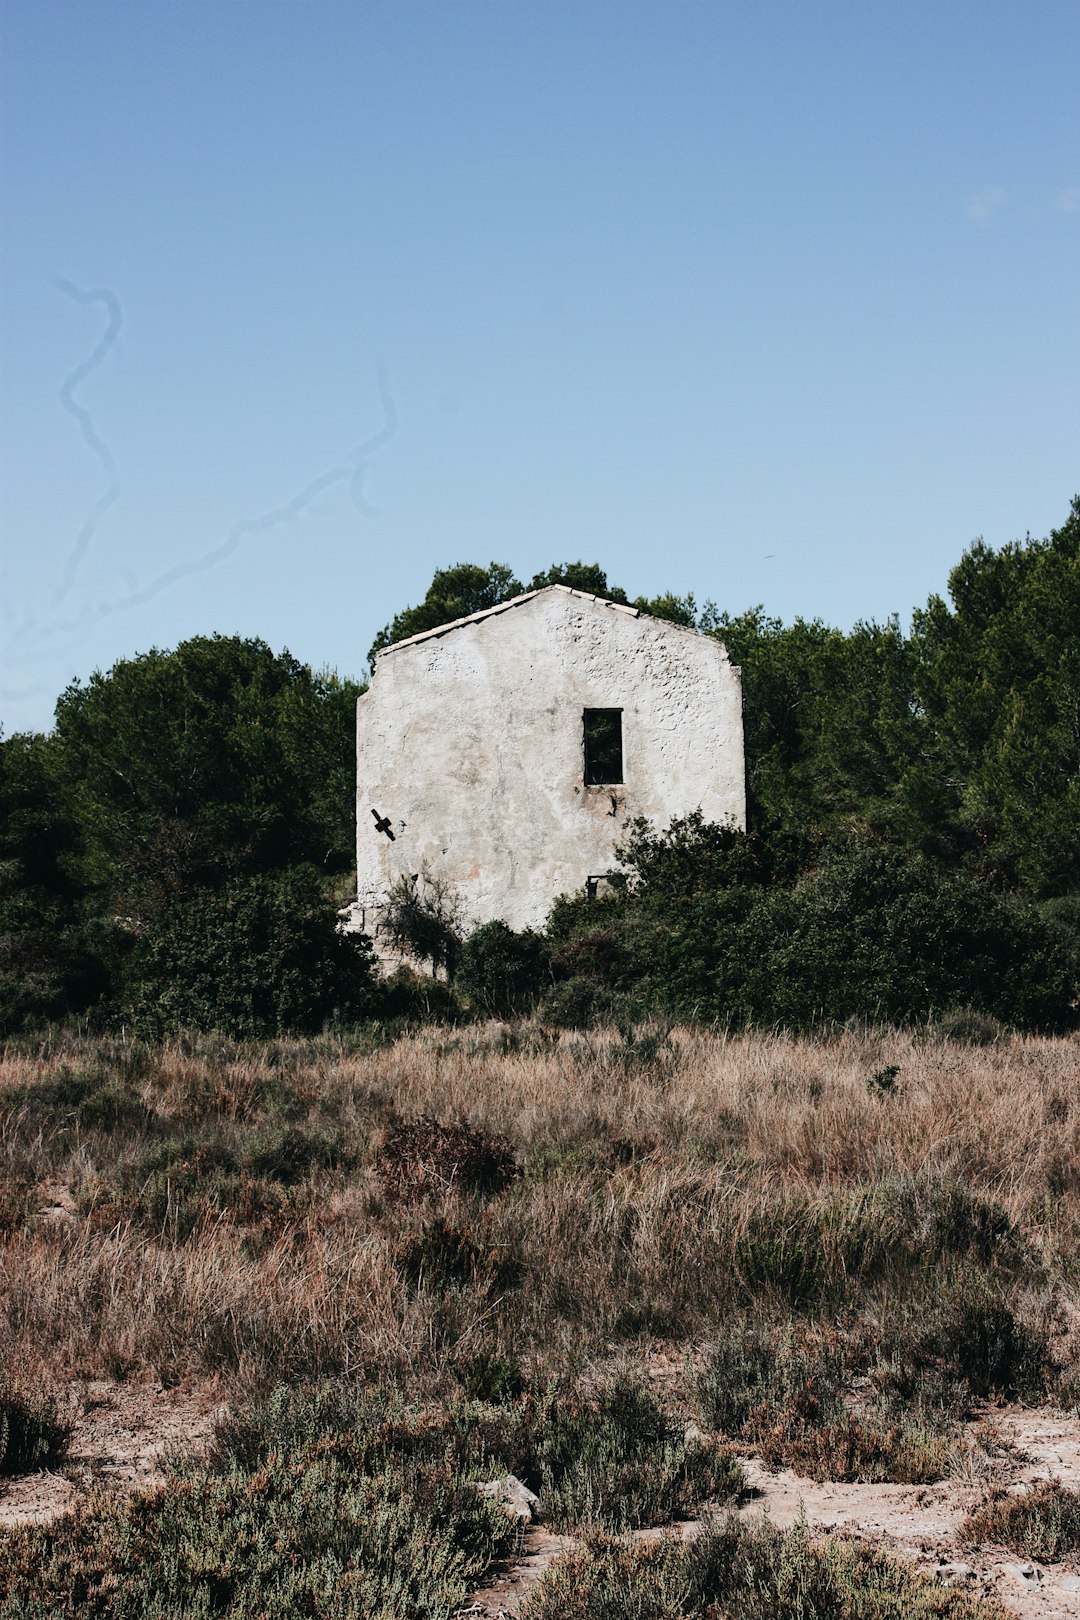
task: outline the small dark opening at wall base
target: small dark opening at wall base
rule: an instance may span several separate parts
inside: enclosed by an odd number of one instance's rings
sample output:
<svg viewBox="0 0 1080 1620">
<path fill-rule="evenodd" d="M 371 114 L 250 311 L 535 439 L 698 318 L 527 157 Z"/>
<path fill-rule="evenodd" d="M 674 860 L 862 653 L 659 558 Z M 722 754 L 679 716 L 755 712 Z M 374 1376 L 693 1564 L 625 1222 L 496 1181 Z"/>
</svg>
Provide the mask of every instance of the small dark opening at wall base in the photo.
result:
<svg viewBox="0 0 1080 1620">
<path fill-rule="evenodd" d="M 624 782 L 622 728 L 622 709 L 584 709 L 584 785 L 605 785 L 620 784 Z"/>
</svg>

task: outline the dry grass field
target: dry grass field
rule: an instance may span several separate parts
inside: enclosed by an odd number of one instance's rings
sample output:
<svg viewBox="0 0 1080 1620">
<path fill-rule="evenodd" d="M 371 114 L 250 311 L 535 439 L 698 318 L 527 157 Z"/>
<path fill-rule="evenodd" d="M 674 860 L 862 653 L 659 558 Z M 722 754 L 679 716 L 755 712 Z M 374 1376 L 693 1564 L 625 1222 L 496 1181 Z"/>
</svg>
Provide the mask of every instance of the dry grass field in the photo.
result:
<svg viewBox="0 0 1080 1620">
<path fill-rule="evenodd" d="M 617 1540 L 738 1498 L 747 1466 L 839 1486 L 926 1489 L 959 1479 L 974 1508 L 1003 1476 L 996 1410 L 1074 1409 L 1080 1388 L 1075 1320 L 1080 1224 L 1080 1042 L 985 1035 L 982 1046 L 923 1032 L 851 1032 L 813 1040 L 655 1029 L 570 1035 L 531 1025 L 425 1030 L 399 1039 L 237 1045 L 203 1037 L 162 1047 L 65 1037 L 8 1047 L 0 1066 L 0 1342 L 8 1474 L 25 1478 L 45 1460 L 83 1504 L 62 1533 L 20 1528 L 0 1539 L 5 1615 L 237 1614 L 451 1615 L 513 1549 L 505 1516 L 466 1482 L 511 1471 L 538 1487 L 545 1526 L 565 1534 L 617 1536 L 553 1567 L 529 1600 L 536 1615 L 767 1615 L 796 1612 L 786 1579 L 819 1593 L 804 1614 L 853 1615 L 853 1590 L 881 1591 L 859 1614 L 989 1614 L 991 1600 L 859 1561 L 846 1543 L 761 1539 L 764 1532 L 727 1519 L 690 1549 Z M 236 1414 L 205 1458 L 167 1467 L 121 1600 L 109 1578 L 130 1501 L 73 1488 L 63 1427 L 87 1425 L 86 1390 L 155 1391 L 163 1413 L 222 1403 Z M 282 1522 L 337 1525 L 340 1538 L 289 1553 L 309 1584 L 288 1589 L 267 1548 L 236 1570 L 236 1500 L 303 1456 L 313 1497 Z M 394 1571 L 358 1574 L 341 1548 L 355 1545 L 357 1479 L 383 1514 L 382 1544 L 416 1567 L 415 1586 L 393 1596 Z M 161 1559 L 165 1522 L 193 1555 L 173 1610 L 137 1596 Z M 1067 1569 L 1078 1516 L 1047 1495 L 1053 1532 L 1024 1531 Z M 205 1546 L 182 1515 L 194 1492 L 221 1534 Z M 756 1609 L 745 1596 L 748 1565 L 774 1570 Z M 437 1562 L 434 1523 L 454 1531 Z"/>
</svg>

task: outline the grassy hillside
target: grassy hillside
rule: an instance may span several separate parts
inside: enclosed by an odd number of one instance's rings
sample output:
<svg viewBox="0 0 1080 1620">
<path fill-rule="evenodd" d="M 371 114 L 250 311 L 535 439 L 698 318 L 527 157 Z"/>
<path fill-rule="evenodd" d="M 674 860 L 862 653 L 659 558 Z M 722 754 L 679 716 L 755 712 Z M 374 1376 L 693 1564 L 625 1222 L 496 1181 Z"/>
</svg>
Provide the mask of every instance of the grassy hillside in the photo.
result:
<svg viewBox="0 0 1080 1620">
<path fill-rule="evenodd" d="M 447 1614 L 511 1540 L 505 1519 L 466 1484 L 511 1471 L 540 1493 L 549 1525 L 619 1534 L 727 1501 L 740 1489 L 739 1454 L 816 1479 L 931 1482 L 971 1463 L 966 1417 L 987 1400 L 1076 1402 L 1072 1317 L 1080 1204 L 1080 1103 L 1077 1040 L 1003 1037 L 975 1046 L 923 1032 L 846 1033 L 831 1039 L 727 1038 L 657 1027 L 567 1035 L 529 1024 L 461 1030 L 435 1028 L 380 1046 L 330 1040 L 244 1045 L 203 1038 L 163 1046 L 71 1039 L 9 1047 L 0 1068 L 3 1271 L 0 1341 L 7 1404 L 55 1421 L 44 1398 L 75 1376 L 218 1378 L 235 1412 L 209 1461 L 178 1466 L 148 1506 L 92 1502 L 60 1534 L 26 1530 L 0 1541 L 4 1614 Z M 588 1615 L 728 1613 L 749 1554 L 741 1529 L 692 1579 L 673 1554 L 590 1553 L 577 1579 L 607 1591 L 620 1557 L 644 1591 L 698 1590 L 690 1608 L 589 1607 Z M 798 1558 L 824 1594 L 813 1614 L 976 1613 L 939 1590 L 926 1610 L 886 1571 L 880 1608 L 853 1608 L 854 1577 L 842 1557 L 791 1545 L 753 1554 L 773 1571 L 766 1614 L 788 1612 L 778 1593 Z M 149 1597 L 178 1540 L 185 1548 L 174 1608 L 153 1609 Z M 536 1614 L 576 1613 L 545 1595 Z M 83 1609 L 63 1595 L 80 1570 Z M 124 1562 L 123 1603 L 106 1576 Z M 403 1562 L 419 1573 L 393 1596 Z"/>
</svg>

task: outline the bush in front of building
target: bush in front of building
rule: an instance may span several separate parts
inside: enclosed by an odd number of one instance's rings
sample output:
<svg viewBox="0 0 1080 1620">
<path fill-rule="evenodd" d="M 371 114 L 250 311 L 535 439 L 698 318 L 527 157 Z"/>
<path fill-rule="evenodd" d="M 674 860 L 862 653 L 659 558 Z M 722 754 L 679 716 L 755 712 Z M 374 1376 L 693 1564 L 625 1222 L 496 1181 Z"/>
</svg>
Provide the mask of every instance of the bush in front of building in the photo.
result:
<svg viewBox="0 0 1080 1620">
<path fill-rule="evenodd" d="M 778 882 L 756 841 L 692 816 L 657 834 L 638 823 L 620 850 L 625 869 L 622 892 L 592 904 L 576 898 L 558 902 L 549 924 L 555 978 L 593 986 L 596 1008 L 615 997 L 639 1016 L 655 1011 L 737 1027 L 775 1025 L 797 1030 L 844 1023 L 853 1018 L 894 1023 L 924 1022 L 956 1008 L 1024 1030 L 1061 1031 L 1076 1025 L 1080 953 L 1067 927 L 1029 902 L 995 893 L 967 873 L 945 872 L 928 859 L 859 832 L 825 850 L 814 867 L 793 882 Z"/>
<path fill-rule="evenodd" d="M 532 930 L 515 931 L 499 919 L 481 925 L 464 941 L 458 961 L 457 984 L 475 1010 L 496 1017 L 508 1017 L 528 1011 L 551 982 L 547 944 L 543 937 Z"/>
<path fill-rule="evenodd" d="M 376 992 L 370 944 L 364 936 L 341 935 L 318 873 L 304 867 L 237 879 L 216 890 L 197 890 L 161 910 L 137 938 L 129 965 L 128 1004 L 132 1021 L 139 1032 L 155 1039 L 184 1029 L 213 1030 L 238 1038 L 262 1038 L 289 1032 L 312 1034 L 329 1025 L 355 1022 L 376 1010 Z"/>
<path fill-rule="evenodd" d="M 790 887 L 751 890 L 741 886 L 695 899 L 656 936 L 652 986 L 660 1000 L 739 1024 L 774 1023 L 796 1029 L 858 1017 L 887 1022 L 923 1021 L 956 1006 L 968 1007 L 1022 1029 L 1060 1031 L 1073 1025 L 1080 966 L 1063 933 L 1028 905 L 995 895 L 965 875 L 943 875 L 924 858 L 856 839 L 830 853 L 818 868 Z"/>
</svg>

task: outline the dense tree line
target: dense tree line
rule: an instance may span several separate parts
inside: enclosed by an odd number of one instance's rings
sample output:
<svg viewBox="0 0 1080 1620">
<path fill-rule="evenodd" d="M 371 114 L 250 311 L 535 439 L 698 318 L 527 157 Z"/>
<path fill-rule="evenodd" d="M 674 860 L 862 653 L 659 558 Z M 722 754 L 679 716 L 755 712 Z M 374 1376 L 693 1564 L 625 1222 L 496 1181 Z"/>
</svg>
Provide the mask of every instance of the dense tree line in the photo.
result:
<svg viewBox="0 0 1080 1620">
<path fill-rule="evenodd" d="M 1047 897 L 1080 893 L 1080 503 L 1074 502 L 1068 521 L 1047 539 L 1007 545 L 998 552 L 976 542 L 949 576 L 949 602 L 936 596 L 915 615 L 909 637 L 896 624 L 859 624 L 848 636 L 816 622 L 784 626 L 757 611 L 738 617 L 716 616 L 712 625 L 743 669 L 751 823 L 800 866 L 818 841 L 856 822 L 951 869 L 968 869 L 997 890 Z"/>
<path fill-rule="evenodd" d="M 897 620 L 840 631 L 813 620 L 786 625 L 757 609 L 735 616 L 670 593 L 634 605 L 721 638 L 743 671 L 749 832 L 740 836 L 690 817 L 669 829 L 630 826 L 622 852 L 622 878 L 608 902 L 560 901 L 543 938 L 491 925 L 449 951 L 463 1005 L 506 1012 L 544 1000 L 548 1016 L 570 1022 L 653 1011 L 799 1026 L 850 1017 L 923 1018 L 962 1005 L 1024 1027 L 1059 1028 L 1075 1022 L 1080 936 L 1080 501 L 1049 538 L 969 550 L 905 634 Z M 355 683 L 313 671 L 257 641 L 214 635 L 127 660 L 62 694 L 51 734 L 0 737 L 0 1032 L 74 1016 L 129 1021 L 154 1033 L 189 1025 L 260 1034 L 407 1010 L 416 1000 L 376 985 L 365 945 L 335 933 L 335 912 L 352 891 Z M 629 601 L 598 564 L 557 563 L 524 583 L 503 563 L 439 569 L 421 603 L 400 612 L 376 637 L 372 658 L 384 645 L 554 582 Z"/>
<path fill-rule="evenodd" d="M 196 637 L 171 652 L 152 651 L 69 687 L 57 702 L 55 728 L 48 737 L 17 735 L 0 741 L 0 1027 L 8 1031 L 47 1019 L 94 1012 L 157 1030 L 186 1023 L 259 1034 L 279 1028 L 318 1029 L 327 1018 L 363 1013 L 369 978 L 369 956 L 336 934 L 334 905 L 350 897 L 353 864 L 354 712 L 359 685 L 313 671 L 253 638 Z"/>
</svg>

